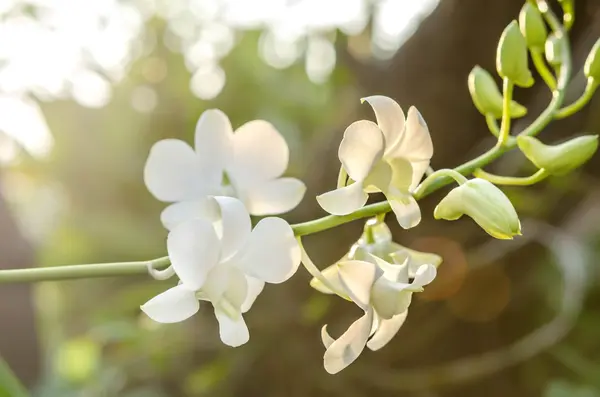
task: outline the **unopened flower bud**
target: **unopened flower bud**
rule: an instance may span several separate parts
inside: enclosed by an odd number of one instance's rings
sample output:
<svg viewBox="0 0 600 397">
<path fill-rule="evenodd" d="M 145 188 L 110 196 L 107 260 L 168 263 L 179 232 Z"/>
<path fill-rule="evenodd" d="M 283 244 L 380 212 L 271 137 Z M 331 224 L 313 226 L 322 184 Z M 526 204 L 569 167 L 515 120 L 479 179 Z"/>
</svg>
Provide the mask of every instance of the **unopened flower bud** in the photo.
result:
<svg viewBox="0 0 600 397">
<path fill-rule="evenodd" d="M 466 214 L 470 217 L 489 234 L 498 239 L 511 239 L 516 235 L 521 235 L 521 225 L 517 214 L 511 202 L 502 191 L 490 182 L 479 178 L 475 178 L 468 181 L 451 191 L 435 208 L 434 215 L 435 219 L 455 220 Z"/>
<path fill-rule="evenodd" d="M 547 38 L 545 45 L 545 55 L 547 60 L 550 65 L 555 66 L 559 66 L 564 62 L 565 38 L 561 33 L 553 33 Z"/>
<path fill-rule="evenodd" d="M 584 67 L 584 73 L 586 77 L 594 79 L 600 83 L 600 39 L 598 39 L 592 48 L 586 60 Z"/>
<path fill-rule="evenodd" d="M 468 80 L 468 86 L 473 102 L 478 110 L 484 115 L 491 114 L 496 118 L 502 118 L 503 98 L 494 79 L 489 72 L 479 66 L 475 66 L 469 75 Z M 524 116 L 527 112 L 527 109 L 515 101 L 511 101 L 510 109 L 511 117 L 516 118 Z"/>
<path fill-rule="evenodd" d="M 537 8 L 529 3 L 525 3 L 519 15 L 519 26 L 529 48 L 536 48 L 543 49 L 547 38 L 547 30 L 541 14 Z"/>
<path fill-rule="evenodd" d="M 507 78 L 515 84 L 522 87 L 529 87 L 533 85 L 534 81 L 528 66 L 528 61 L 527 44 L 519 29 L 517 22 L 513 20 L 505 29 L 502 34 L 497 48 L 496 65 L 499 75 L 503 78 Z"/>
<path fill-rule="evenodd" d="M 536 138 L 527 136 L 519 136 L 517 139 L 518 146 L 528 159 L 534 163 L 538 168 L 545 169 L 548 173 L 556 175 L 563 175 L 581 166 L 591 158 L 598 148 L 598 135 L 586 135 L 578 137 L 558 145 L 545 145 Z"/>
</svg>

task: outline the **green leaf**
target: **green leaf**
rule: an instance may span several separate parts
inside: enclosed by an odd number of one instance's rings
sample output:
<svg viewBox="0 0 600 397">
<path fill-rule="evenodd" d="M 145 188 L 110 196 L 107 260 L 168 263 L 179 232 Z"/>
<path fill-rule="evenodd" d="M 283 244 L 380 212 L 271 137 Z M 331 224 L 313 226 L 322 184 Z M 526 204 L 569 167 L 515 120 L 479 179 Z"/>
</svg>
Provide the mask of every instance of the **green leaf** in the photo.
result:
<svg viewBox="0 0 600 397">
<path fill-rule="evenodd" d="M 0 356 L 0 397 L 28 397 L 29 393 L 12 372 L 9 367 Z"/>
</svg>

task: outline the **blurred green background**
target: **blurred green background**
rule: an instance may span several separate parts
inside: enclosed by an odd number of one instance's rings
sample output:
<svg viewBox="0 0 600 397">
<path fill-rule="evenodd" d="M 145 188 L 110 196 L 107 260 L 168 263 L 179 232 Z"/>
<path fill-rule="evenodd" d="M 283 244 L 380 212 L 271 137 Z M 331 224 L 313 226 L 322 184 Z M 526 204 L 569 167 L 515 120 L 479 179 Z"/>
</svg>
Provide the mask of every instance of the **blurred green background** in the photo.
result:
<svg viewBox="0 0 600 397">
<path fill-rule="evenodd" d="M 164 205 L 153 198 L 143 186 L 142 169 L 151 144 L 164 137 L 192 140 L 195 123 L 204 109 L 218 107 L 227 113 L 235 127 L 258 117 L 273 122 L 292 148 L 289 174 L 302 178 L 309 187 L 304 202 L 285 218 L 294 223 L 324 215 L 313 197 L 334 185 L 338 169 L 337 148 L 345 126 L 360 118 L 373 118 L 370 108 L 360 105 L 359 97 L 374 94 L 390 95 L 404 107 L 417 106 L 429 125 L 435 146 L 433 168 L 454 167 L 494 144 L 483 119 L 471 103 L 465 80 L 475 63 L 493 71 L 495 46 L 504 27 L 519 14 L 521 0 L 70 0 L 4 0 L 0 2 L 0 269 L 148 259 L 164 255 L 166 233 L 157 218 Z M 431 214 L 443 191 L 422 201 L 424 219 L 419 227 L 406 233 L 391 221 L 396 241 L 415 249 L 440 253 L 445 260 L 437 280 L 414 300 L 407 323 L 388 346 L 376 353 L 365 351 L 358 361 L 337 376 L 328 375 L 322 367 L 321 326 L 326 323 L 337 336 L 357 317 L 358 309 L 350 303 L 312 291 L 303 269 L 285 285 L 268 286 L 246 318 L 252 335 L 248 344 L 234 350 L 221 344 L 211 309 L 181 324 L 160 326 L 143 317 L 138 306 L 175 281 L 158 282 L 146 277 L 0 286 L 0 355 L 36 397 L 278 396 L 505 396 L 600 397 L 600 288 L 598 266 L 600 239 L 600 156 L 596 156 L 582 171 L 529 188 L 506 189 L 521 215 L 525 236 L 512 242 L 493 241 L 467 218 L 456 222 L 435 222 Z M 585 82 L 580 70 L 589 49 L 600 34 L 600 3 L 596 0 L 576 0 L 576 23 L 571 35 L 575 72 L 567 94 L 567 103 L 581 95 Z M 362 231 L 358 222 L 307 238 L 306 247 L 321 268 L 341 257 Z M 551 125 L 540 135 L 545 142 L 556 142 L 583 132 L 600 132 L 600 99 L 595 99 L 581 113 Z M 516 131 L 522 129 L 546 106 L 551 94 L 540 81 L 532 89 L 516 91 L 516 98 L 529 108 L 529 116 L 514 123 Z M 511 153 L 488 169 L 500 173 L 525 175 L 532 170 L 520 154 Z M 18 397 L 6 370 L 0 365 L 0 396 Z"/>
</svg>

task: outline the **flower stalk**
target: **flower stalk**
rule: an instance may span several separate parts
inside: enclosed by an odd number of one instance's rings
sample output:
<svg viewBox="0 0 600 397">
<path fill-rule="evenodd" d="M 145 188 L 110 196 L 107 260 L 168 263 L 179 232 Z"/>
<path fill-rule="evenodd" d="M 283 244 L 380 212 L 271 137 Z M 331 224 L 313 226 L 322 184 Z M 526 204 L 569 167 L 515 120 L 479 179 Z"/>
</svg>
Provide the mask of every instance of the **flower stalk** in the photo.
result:
<svg viewBox="0 0 600 397">
<path fill-rule="evenodd" d="M 107 263 L 6 270 L 0 271 L 0 283 L 36 282 L 105 277 L 112 277 L 147 274 L 149 267 L 156 271 L 163 271 L 169 267 L 170 261 L 167 256 L 149 261 Z M 419 200 L 449 184 L 454 180 L 460 184 L 466 181 L 465 177 L 493 162 L 505 153 L 515 148 L 517 144 L 515 139 L 509 139 L 510 127 L 510 101 L 512 97 L 512 83 L 505 78 L 504 83 L 504 102 L 502 123 L 500 127 L 498 144 L 477 157 L 451 170 L 439 170 L 428 176 L 413 192 L 414 199 Z M 563 103 L 567 84 L 571 76 L 572 66 L 569 44 L 565 39 L 565 58 L 560 69 L 552 99 L 544 111 L 526 128 L 520 132 L 519 136 L 535 136 L 554 119 L 565 117 L 575 112 L 588 101 L 596 87 L 588 88 L 582 97 L 575 103 L 561 110 Z M 346 215 L 339 216 L 331 215 L 290 226 L 297 237 L 318 233 L 355 220 L 380 216 L 391 211 L 391 206 L 387 200 L 373 204 L 367 205 Z M 564 33 L 564 28 L 556 16 L 543 0 L 536 4 L 552 31 Z M 345 171 L 341 171 L 339 180 L 343 179 Z M 535 5 L 534 1 L 529 2 Z"/>
<path fill-rule="evenodd" d="M 518 177 L 502 176 L 489 173 L 481 169 L 478 169 L 474 171 L 473 175 L 479 178 L 484 179 L 496 185 L 517 186 L 527 186 L 535 184 L 545 179 L 550 175 L 545 169 L 541 169 L 532 175 L 527 177 Z"/>
</svg>

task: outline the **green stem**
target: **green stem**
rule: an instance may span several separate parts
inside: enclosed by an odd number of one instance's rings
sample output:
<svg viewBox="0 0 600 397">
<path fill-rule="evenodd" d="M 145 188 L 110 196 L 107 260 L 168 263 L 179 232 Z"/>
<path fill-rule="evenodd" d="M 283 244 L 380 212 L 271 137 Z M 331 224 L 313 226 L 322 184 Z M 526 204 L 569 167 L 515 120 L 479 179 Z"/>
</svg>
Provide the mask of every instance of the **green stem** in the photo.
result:
<svg viewBox="0 0 600 397">
<path fill-rule="evenodd" d="M 106 277 L 141 274 L 147 274 L 148 261 L 134 262 L 63 266 L 54 267 L 7 270 L 0 271 L 0 283 L 32 282 L 97 277 Z M 391 211 L 390 204 L 385 201 L 366 206 L 350 214 L 343 216 L 328 215 L 322 218 L 298 224 L 292 226 L 296 237 L 320 232 L 355 220 L 377 216 Z M 526 136 L 535 136 L 553 120 L 558 110 L 563 103 L 566 87 L 571 75 L 572 66 L 568 41 L 565 41 L 565 51 L 567 55 L 563 61 L 556 88 L 551 101 L 543 112 L 524 130 L 519 134 Z M 510 138 L 504 146 L 495 146 L 479 156 L 451 170 L 457 174 L 470 175 L 477 169 L 486 166 L 508 151 L 516 147 L 516 140 Z M 447 185 L 456 179 L 456 175 L 443 174 L 436 170 L 416 190 L 414 196 L 419 200 Z M 564 32 L 560 22 L 547 5 L 539 8 L 552 30 Z M 163 269 L 169 266 L 169 259 L 165 257 L 154 260 L 154 269 Z M 431 179 L 437 173 L 436 177 Z"/>
<path fill-rule="evenodd" d="M 391 211 L 390 204 L 386 201 L 375 203 L 375 204 L 368 205 L 350 214 L 342 216 L 332 215 L 326 216 L 319 219 L 293 225 L 292 228 L 296 236 L 302 236 L 316 233 L 359 219 L 371 217 Z"/>
<path fill-rule="evenodd" d="M 559 110 L 555 116 L 556 119 L 560 119 L 568 117 L 577 112 L 590 101 L 593 95 L 598 87 L 598 83 L 594 78 L 590 78 L 581 97 L 571 104 Z"/>
<path fill-rule="evenodd" d="M 511 120 L 510 107 L 512 100 L 514 85 L 508 78 L 503 78 L 503 105 L 502 118 L 499 136 L 498 137 L 498 145 L 501 147 L 506 145 L 508 139 L 510 134 Z"/>
<path fill-rule="evenodd" d="M 112 277 L 119 276 L 147 274 L 149 265 L 154 269 L 165 269 L 170 265 L 170 261 L 168 257 L 163 257 L 149 261 L 127 262 L 115 263 L 87 264 L 23 269 L 13 269 L 0 271 L 0 284 L 5 283 L 14 283 L 63 280 L 87 278 Z"/>
<path fill-rule="evenodd" d="M 547 65 L 544 59 L 543 54 L 541 50 L 537 48 L 532 48 L 530 51 L 533 62 L 536 69 L 546 84 L 553 92 L 556 88 L 556 82 L 553 74 Z"/>
<path fill-rule="evenodd" d="M 497 185 L 527 186 L 532 185 L 541 181 L 548 177 L 549 175 L 544 169 L 540 169 L 534 174 L 528 177 L 517 177 L 501 176 L 489 173 L 481 169 L 477 169 L 473 173 L 475 177 L 485 179 Z"/>
<path fill-rule="evenodd" d="M 441 169 L 428 176 L 414 191 L 414 196 L 417 200 L 425 196 L 427 189 L 439 180 L 445 177 L 450 178 L 457 182 L 460 186 L 465 183 L 469 180 L 462 174 L 453 169 Z"/>
<path fill-rule="evenodd" d="M 496 119 L 494 115 L 490 113 L 489 113 L 485 115 L 485 117 L 486 123 L 490 132 L 496 137 L 498 138 L 500 134 L 500 130 Z"/>
</svg>

